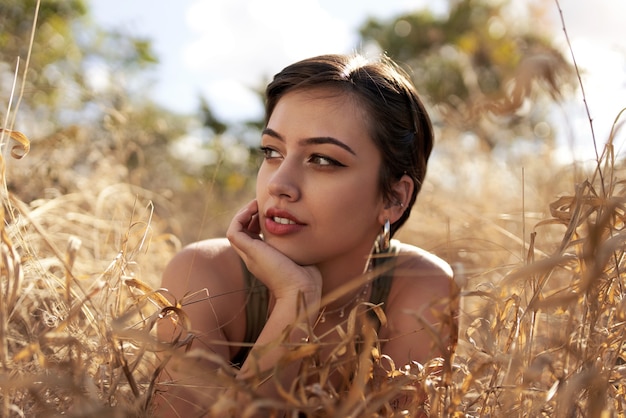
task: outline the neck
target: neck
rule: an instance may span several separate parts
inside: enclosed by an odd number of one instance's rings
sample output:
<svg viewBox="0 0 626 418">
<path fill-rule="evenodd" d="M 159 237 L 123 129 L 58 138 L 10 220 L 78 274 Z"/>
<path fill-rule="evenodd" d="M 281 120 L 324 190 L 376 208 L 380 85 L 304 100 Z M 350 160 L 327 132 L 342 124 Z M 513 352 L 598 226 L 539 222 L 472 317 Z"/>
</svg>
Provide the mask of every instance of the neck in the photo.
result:
<svg viewBox="0 0 626 418">
<path fill-rule="evenodd" d="M 339 309 L 354 300 L 363 293 L 368 282 L 368 276 L 364 274 L 368 265 L 371 252 L 371 248 L 366 249 L 361 249 L 349 255 L 337 258 L 318 265 L 323 281 L 322 303 L 327 311 Z"/>
</svg>

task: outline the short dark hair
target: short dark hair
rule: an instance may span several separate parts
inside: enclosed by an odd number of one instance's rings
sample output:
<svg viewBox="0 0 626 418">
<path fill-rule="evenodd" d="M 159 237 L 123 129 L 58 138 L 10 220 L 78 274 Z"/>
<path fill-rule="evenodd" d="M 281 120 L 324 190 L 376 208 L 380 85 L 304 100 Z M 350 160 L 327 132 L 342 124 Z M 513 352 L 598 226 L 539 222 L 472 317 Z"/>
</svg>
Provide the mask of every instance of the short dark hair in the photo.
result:
<svg viewBox="0 0 626 418">
<path fill-rule="evenodd" d="M 323 55 L 303 60 L 290 65 L 274 76 L 273 80 L 266 88 L 265 122 L 267 123 L 277 103 L 286 93 L 296 90 L 323 87 L 327 87 L 351 94 L 363 108 L 367 115 L 368 130 L 382 156 L 382 161 L 379 179 L 379 186 L 388 204 L 394 204 L 398 200 L 393 191 L 392 184 L 406 174 L 414 181 L 414 190 L 408 205 L 402 216 L 391 227 L 392 236 L 405 222 L 409 216 L 425 177 L 428 159 L 432 150 L 434 139 L 432 124 L 423 104 L 407 73 L 389 58 L 383 55 L 373 61 L 358 54 L 349 55 Z"/>
</svg>

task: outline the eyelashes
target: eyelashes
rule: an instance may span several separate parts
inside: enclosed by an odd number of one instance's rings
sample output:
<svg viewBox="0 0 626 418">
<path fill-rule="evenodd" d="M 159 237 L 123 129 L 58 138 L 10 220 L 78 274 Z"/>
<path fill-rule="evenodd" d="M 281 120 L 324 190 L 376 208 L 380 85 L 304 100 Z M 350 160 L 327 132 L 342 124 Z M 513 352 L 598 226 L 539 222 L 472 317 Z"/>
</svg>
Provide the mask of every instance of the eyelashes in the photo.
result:
<svg viewBox="0 0 626 418">
<path fill-rule="evenodd" d="M 328 167 L 346 167 L 346 165 L 335 159 L 322 154 L 311 154 L 307 159 L 307 163 L 323 168 Z M 264 160 L 269 161 L 277 159 L 283 158 L 282 154 L 277 150 L 271 147 L 261 146 L 259 149 L 260 153 Z"/>
<path fill-rule="evenodd" d="M 316 165 L 322 166 L 325 167 L 329 166 L 340 167 L 345 167 L 347 166 L 334 159 L 323 155 L 317 154 L 315 154 L 310 157 L 308 161 Z"/>
<path fill-rule="evenodd" d="M 277 158 L 280 158 L 281 156 L 279 152 L 271 147 L 262 146 L 258 149 L 262 157 L 266 160 Z"/>
</svg>

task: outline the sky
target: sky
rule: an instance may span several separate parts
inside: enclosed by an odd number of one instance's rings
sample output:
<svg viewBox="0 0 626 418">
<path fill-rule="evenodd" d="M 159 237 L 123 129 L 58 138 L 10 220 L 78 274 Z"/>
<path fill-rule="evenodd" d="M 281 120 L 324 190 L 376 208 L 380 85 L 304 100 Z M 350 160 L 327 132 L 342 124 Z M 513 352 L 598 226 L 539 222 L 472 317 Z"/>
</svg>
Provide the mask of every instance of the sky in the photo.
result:
<svg viewBox="0 0 626 418">
<path fill-rule="evenodd" d="M 249 88 L 256 88 L 286 65 L 299 59 L 328 52 L 344 53 L 353 50 L 357 42 L 356 29 L 369 16 L 390 17 L 416 7 L 422 8 L 429 0 L 361 0 L 354 2 L 334 0 L 91 0 L 92 11 L 97 22 L 109 28 L 124 28 L 135 34 L 147 36 L 153 40 L 156 52 L 161 60 L 158 83 L 154 92 L 157 100 L 177 110 L 192 111 L 197 109 L 199 93 L 207 97 L 219 116 L 229 119 L 243 119 L 260 112 L 258 98 L 253 98 Z M 439 0 L 431 1 L 436 7 Z"/>
<path fill-rule="evenodd" d="M 357 29 L 370 15 L 382 19 L 427 7 L 435 14 L 445 12 L 446 0 L 361 0 L 357 2 L 335 0 L 90 0 L 95 21 L 107 28 L 120 28 L 151 39 L 160 61 L 152 94 L 157 101 L 176 111 L 191 112 L 197 110 L 200 95 L 206 97 L 218 117 L 230 120 L 241 120 L 261 115 L 260 102 L 249 89 L 262 86 L 263 82 L 285 66 L 299 59 L 323 53 L 343 53 L 358 49 Z M 626 104 L 626 0 L 527 0 L 516 3 L 522 16 L 528 2 L 541 4 L 556 42 L 569 55 L 559 13 L 560 6 L 577 63 L 581 69 L 587 100 L 598 136 L 604 140 L 616 115 Z M 581 96 L 578 106 L 568 107 L 563 111 L 578 113 L 572 131 L 589 130 Z"/>
</svg>

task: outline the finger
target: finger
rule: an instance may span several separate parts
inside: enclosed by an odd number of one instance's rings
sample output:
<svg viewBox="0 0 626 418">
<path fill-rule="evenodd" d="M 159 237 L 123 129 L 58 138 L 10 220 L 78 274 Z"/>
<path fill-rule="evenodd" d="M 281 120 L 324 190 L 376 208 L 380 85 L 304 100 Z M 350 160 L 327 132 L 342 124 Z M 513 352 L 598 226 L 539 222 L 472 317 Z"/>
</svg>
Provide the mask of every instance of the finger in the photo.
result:
<svg viewBox="0 0 626 418">
<path fill-rule="evenodd" d="M 254 200 L 248 204 L 246 214 L 249 214 L 249 218 L 244 219 L 244 231 L 251 237 L 255 239 L 260 239 L 260 233 L 261 233 L 259 221 L 258 210 L 258 204 L 256 200 Z"/>
<path fill-rule="evenodd" d="M 256 235 L 257 236 L 261 233 L 259 217 L 258 213 L 253 215 L 251 220 L 247 228 L 250 232 L 251 233 Z"/>
<path fill-rule="evenodd" d="M 247 230 L 249 225 L 252 220 L 253 216 L 257 213 L 257 206 L 256 201 L 251 201 L 245 206 L 234 216 L 228 229 L 232 232 L 238 232 Z"/>
<path fill-rule="evenodd" d="M 238 252 L 246 247 L 251 239 L 258 239 L 260 238 L 257 231 L 251 230 L 248 228 L 251 223 L 254 223 L 253 219 L 257 213 L 258 206 L 256 200 L 253 200 L 238 212 L 233 219 L 230 224 L 226 234 L 228 239 Z"/>
</svg>

